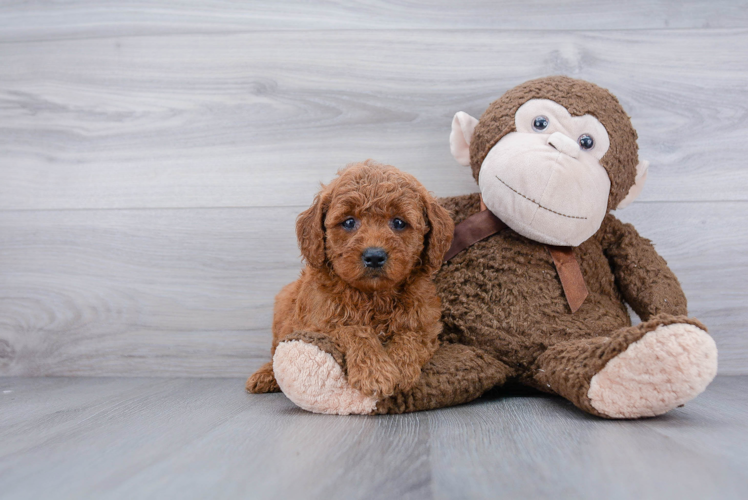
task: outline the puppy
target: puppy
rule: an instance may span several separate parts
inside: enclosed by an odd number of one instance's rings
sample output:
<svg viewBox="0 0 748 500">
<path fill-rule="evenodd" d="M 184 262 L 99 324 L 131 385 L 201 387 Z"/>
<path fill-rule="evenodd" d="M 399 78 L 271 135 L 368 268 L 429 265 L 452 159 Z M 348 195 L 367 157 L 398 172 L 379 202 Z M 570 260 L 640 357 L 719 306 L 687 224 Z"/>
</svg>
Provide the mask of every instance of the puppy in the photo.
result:
<svg viewBox="0 0 748 500">
<path fill-rule="evenodd" d="M 306 264 L 298 280 L 284 287 L 275 299 L 271 355 L 283 338 L 294 332 L 312 332 L 328 335 L 344 356 L 349 385 L 368 396 L 385 397 L 413 386 L 420 376 L 421 368 L 435 352 L 442 326 L 440 322 L 441 306 L 431 277 L 440 268 L 443 256 L 451 244 L 454 227 L 449 215 L 414 177 L 395 168 L 368 160 L 347 167 L 315 197 L 312 206 L 297 217 L 296 230 L 301 252 Z M 280 390 L 274 376 L 272 362 L 268 362 L 247 380 L 246 389 L 253 393 L 275 392 Z"/>
</svg>

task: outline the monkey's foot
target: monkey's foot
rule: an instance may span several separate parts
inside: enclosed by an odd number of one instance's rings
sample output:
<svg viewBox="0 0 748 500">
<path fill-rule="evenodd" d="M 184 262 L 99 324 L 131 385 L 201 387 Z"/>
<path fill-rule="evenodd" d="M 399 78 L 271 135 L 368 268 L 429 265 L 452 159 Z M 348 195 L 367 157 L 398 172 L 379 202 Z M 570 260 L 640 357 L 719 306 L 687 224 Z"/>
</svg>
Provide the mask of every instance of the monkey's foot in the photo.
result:
<svg viewBox="0 0 748 500">
<path fill-rule="evenodd" d="M 587 395 L 593 407 L 602 414 L 614 418 L 634 418 L 660 415 L 692 399 L 702 392 L 713 379 L 717 371 L 717 348 L 711 336 L 696 326 L 684 323 L 677 323 L 658 327 L 630 345 L 626 350 L 612 359 L 590 380 L 590 387 Z"/>
<path fill-rule="evenodd" d="M 341 367 L 331 354 L 322 350 L 315 345 L 299 340 L 291 340 L 278 344 L 273 359 L 273 370 L 278 384 L 285 395 L 298 406 L 305 410 L 316 413 L 347 415 L 352 414 L 369 414 L 375 411 L 377 400 L 364 394 L 350 386 Z"/>
</svg>

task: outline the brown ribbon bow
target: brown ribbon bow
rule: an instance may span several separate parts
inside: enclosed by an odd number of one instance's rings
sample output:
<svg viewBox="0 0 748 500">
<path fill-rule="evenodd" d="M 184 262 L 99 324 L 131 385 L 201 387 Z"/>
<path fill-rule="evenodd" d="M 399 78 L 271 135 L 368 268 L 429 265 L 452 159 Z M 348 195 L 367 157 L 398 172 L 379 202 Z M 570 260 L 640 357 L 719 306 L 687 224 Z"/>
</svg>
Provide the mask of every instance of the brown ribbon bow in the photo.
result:
<svg viewBox="0 0 748 500">
<path fill-rule="evenodd" d="M 456 225 L 452 245 L 443 258 L 445 263 L 456 255 L 474 244 L 509 227 L 491 212 L 486 207 L 481 198 L 481 211 L 469 217 Z M 578 262 L 571 247 L 545 245 L 553 260 L 572 314 L 578 310 L 588 295 L 588 291 Z"/>
</svg>

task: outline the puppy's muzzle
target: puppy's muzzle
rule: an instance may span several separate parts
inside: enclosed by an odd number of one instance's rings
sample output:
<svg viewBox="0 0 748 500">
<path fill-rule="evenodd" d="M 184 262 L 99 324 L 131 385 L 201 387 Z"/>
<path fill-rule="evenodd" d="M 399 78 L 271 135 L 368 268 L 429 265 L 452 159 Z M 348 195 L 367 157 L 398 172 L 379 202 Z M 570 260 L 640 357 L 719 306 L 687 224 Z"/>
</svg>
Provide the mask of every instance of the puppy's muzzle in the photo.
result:
<svg viewBox="0 0 748 500">
<path fill-rule="evenodd" d="M 373 269 L 379 269 L 383 267 L 386 262 L 388 258 L 387 252 L 383 249 L 378 247 L 369 247 L 362 252 L 362 260 L 365 267 Z"/>
</svg>

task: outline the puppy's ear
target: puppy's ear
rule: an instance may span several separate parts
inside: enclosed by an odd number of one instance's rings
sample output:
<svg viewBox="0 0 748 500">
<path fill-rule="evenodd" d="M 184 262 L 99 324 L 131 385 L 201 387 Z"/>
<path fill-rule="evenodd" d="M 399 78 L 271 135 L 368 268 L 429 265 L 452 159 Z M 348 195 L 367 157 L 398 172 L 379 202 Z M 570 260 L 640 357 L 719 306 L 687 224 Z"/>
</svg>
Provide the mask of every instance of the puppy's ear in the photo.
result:
<svg viewBox="0 0 748 500">
<path fill-rule="evenodd" d="M 325 216 L 330 204 L 331 197 L 331 188 L 328 186 L 323 188 L 321 192 L 316 195 L 310 208 L 303 212 L 297 217 L 296 224 L 296 232 L 302 256 L 307 263 L 313 267 L 320 268 L 324 265 L 325 259 L 325 231 L 324 222 Z"/>
<path fill-rule="evenodd" d="M 436 199 L 424 190 L 423 199 L 426 215 L 430 229 L 425 238 L 425 246 L 422 259 L 424 268 L 426 269 L 428 274 L 434 273 L 441 267 L 445 253 L 449 250 L 453 239 L 454 229 L 454 224 L 449 212 L 437 203 Z"/>
</svg>

